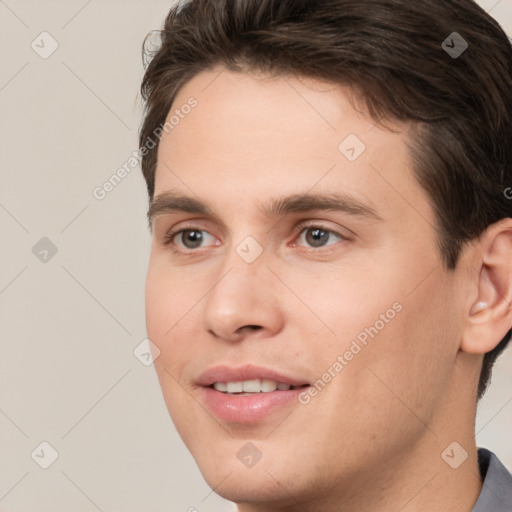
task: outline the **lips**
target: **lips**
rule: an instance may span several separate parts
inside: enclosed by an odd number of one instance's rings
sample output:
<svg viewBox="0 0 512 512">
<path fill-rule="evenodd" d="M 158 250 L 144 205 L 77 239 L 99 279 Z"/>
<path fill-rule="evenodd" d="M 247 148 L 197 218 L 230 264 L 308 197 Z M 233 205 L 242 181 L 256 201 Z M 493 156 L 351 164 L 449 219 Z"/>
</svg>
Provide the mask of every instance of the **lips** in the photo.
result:
<svg viewBox="0 0 512 512">
<path fill-rule="evenodd" d="M 232 423 L 242 423 L 247 424 L 260 422 L 266 417 L 287 409 L 300 406 L 299 395 L 309 384 L 305 379 L 267 368 L 250 365 L 240 367 L 216 366 L 205 371 L 199 378 L 197 382 L 200 387 L 199 397 L 209 411 L 221 420 Z M 251 391 L 243 389 L 248 383 L 251 387 Z"/>
</svg>

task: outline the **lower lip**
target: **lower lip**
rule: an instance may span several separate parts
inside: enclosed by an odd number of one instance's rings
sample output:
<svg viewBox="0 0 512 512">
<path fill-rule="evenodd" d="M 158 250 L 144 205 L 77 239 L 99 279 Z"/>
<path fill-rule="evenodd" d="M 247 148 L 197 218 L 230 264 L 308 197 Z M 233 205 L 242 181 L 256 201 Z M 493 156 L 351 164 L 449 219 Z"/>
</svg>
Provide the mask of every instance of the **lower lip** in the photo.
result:
<svg viewBox="0 0 512 512">
<path fill-rule="evenodd" d="M 272 392 L 262 393 L 257 393 L 250 395 L 232 395 L 220 392 L 210 387 L 202 387 L 201 392 L 202 398 L 207 408 L 216 416 L 224 421 L 240 423 L 254 423 L 259 421 L 274 412 L 284 407 L 293 403 L 297 406 L 300 405 L 298 396 L 308 388 L 305 387 L 284 391 L 277 390 Z"/>
</svg>

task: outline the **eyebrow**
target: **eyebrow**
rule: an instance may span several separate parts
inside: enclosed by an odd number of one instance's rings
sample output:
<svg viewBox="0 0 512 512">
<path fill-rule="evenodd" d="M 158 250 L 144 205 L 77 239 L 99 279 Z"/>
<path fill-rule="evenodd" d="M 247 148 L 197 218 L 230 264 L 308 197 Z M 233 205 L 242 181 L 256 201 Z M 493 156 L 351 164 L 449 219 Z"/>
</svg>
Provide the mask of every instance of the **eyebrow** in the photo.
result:
<svg viewBox="0 0 512 512">
<path fill-rule="evenodd" d="M 295 194 L 283 197 L 271 199 L 267 204 L 259 205 L 259 210 L 265 217 L 270 218 L 281 216 L 292 213 L 303 213 L 315 211 L 339 211 L 355 216 L 370 218 L 379 221 L 384 221 L 372 206 L 351 195 L 345 193 L 317 194 L 305 193 L 303 194 Z M 218 216 L 204 203 L 195 198 L 174 192 L 165 192 L 152 199 L 147 215 L 150 228 L 155 218 L 159 215 L 180 212 L 204 215 L 220 220 Z"/>
</svg>

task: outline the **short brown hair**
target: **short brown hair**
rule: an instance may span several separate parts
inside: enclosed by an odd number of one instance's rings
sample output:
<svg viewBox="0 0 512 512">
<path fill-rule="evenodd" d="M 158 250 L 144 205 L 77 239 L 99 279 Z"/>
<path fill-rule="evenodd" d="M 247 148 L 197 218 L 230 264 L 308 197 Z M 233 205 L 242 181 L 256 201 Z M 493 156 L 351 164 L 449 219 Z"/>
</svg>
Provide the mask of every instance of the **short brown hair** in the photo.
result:
<svg viewBox="0 0 512 512">
<path fill-rule="evenodd" d="M 156 128 L 163 125 L 179 89 L 197 74 L 219 64 L 236 71 L 255 70 L 271 74 L 288 73 L 315 78 L 347 86 L 359 94 L 374 120 L 393 119 L 411 123 L 414 135 L 410 144 L 416 178 L 428 195 L 435 209 L 439 250 L 447 269 L 455 269 L 463 245 L 478 236 L 490 225 L 503 218 L 512 217 L 512 200 L 505 192 L 512 184 L 512 51 L 509 39 L 498 23 L 472 0 L 189 0 L 172 7 L 159 34 L 157 50 L 148 50 L 148 35 L 143 45 L 143 58 L 147 67 L 141 88 L 145 109 L 139 140 L 140 148 L 146 147 Z M 510 339 L 511 329 L 497 347 L 485 355 L 478 388 L 478 398 L 484 394 L 489 381 L 493 364 Z M 142 168 L 150 199 L 153 199 L 158 143 L 142 157 Z M 467 48 L 460 56 L 449 52 L 456 44 L 462 49 Z"/>
</svg>

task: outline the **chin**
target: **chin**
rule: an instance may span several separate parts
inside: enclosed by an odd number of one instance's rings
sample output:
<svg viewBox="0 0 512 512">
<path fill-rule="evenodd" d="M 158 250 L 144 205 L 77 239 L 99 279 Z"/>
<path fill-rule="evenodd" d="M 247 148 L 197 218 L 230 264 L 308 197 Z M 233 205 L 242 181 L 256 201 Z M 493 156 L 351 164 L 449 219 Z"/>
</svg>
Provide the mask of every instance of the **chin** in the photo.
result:
<svg viewBox="0 0 512 512">
<path fill-rule="evenodd" d="M 297 492 L 293 489 L 286 488 L 280 484 L 278 480 L 267 474 L 266 477 L 259 478 L 255 475 L 249 474 L 232 473 L 221 483 L 212 475 L 213 479 L 204 477 L 209 486 L 214 490 L 216 494 L 229 501 L 239 504 L 247 503 L 265 505 L 270 508 L 278 506 L 292 505 L 295 501 L 290 502 L 290 496 L 297 496 Z"/>
<path fill-rule="evenodd" d="M 231 439 L 216 444 L 216 449 L 212 450 L 206 447 L 204 443 L 198 444 L 191 452 L 205 481 L 215 493 L 227 500 L 241 504 L 245 503 L 260 504 L 270 509 L 291 506 L 290 510 L 294 510 L 299 496 L 307 502 L 315 496 L 311 496 L 312 490 L 320 487 L 312 476 L 308 477 L 309 472 L 304 463 L 299 464 L 293 454 L 293 449 L 289 453 L 285 453 L 261 442 L 255 441 L 264 453 L 261 458 L 251 467 L 246 467 L 242 461 L 244 453 L 239 458 L 236 453 L 249 442 L 239 439 Z M 293 448 L 289 443 L 286 447 Z"/>
</svg>

